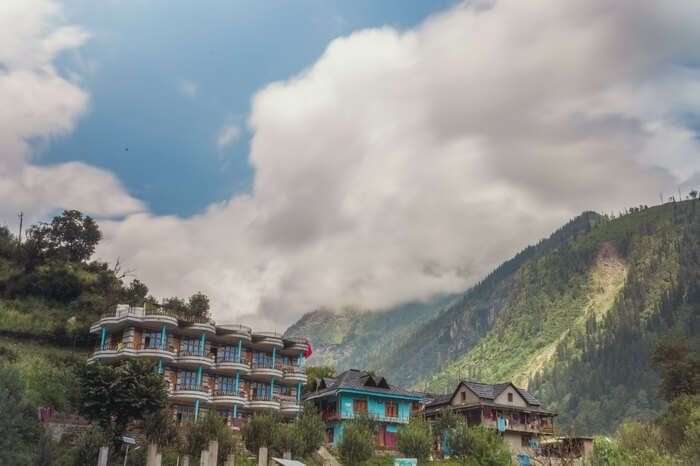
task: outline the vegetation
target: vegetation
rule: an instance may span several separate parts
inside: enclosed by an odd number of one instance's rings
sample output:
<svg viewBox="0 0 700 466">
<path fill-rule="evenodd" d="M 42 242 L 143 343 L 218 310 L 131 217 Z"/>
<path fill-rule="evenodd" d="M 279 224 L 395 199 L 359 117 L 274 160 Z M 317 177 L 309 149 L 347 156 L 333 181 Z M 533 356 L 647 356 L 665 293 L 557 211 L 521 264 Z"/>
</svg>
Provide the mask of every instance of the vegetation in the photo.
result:
<svg viewBox="0 0 700 466">
<path fill-rule="evenodd" d="M 135 420 L 140 420 L 165 408 L 167 397 L 167 385 L 165 379 L 157 373 L 155 365 L 149 361 L 130 359 L 119 364 L 111 365 L 83 365 L 79 372 L 80 414 L 89 419 L 96 421 L 105 432 L 112 432 L 116 438 L 125 432 L 127 424 Z"/>
<path fill-rule="evenodd" d="M 36 445 L 40 437 L 41 427 L 37 420 L 35 407 L 28 403 L 24 395 L 24 388 L 17 370 L 4 364 L 0 360 L 0 414 L 2 418 L 0 425 L 0 464 L 24 465 L 29 464 L 33 455 L 32 445 Z"/>
<path fill-rule="evenodd" d="M 455 428 L 449 429 L 447 437 L 447 443 L 452 455 L 460 459 L 463 465 L 478 466 L 506 466 L 511 464 L 511 452 L 503 439 L 497 431 L 493 429 L 476 427 L 470 428 L 465 420 L 460 420 Z"/>
<path fill-rule="evenodd" d="M 433 441 L 430 424 L 421 417 L 413 417 L 405 428 L 399 431 L 397 438 L 397 446 L 399 451 L 408 458 L 417 458 L 419 462 L 424 461 L 430 455 L 433 445 Z"/>
<path fill-rule="evenodd" d="M 339 453 L 342 464 L 349 466 L 354 466 L 358 465 L 372 456 L 375 446 L 374 433 L 374 423 L 367 417 L 360 417 L 345 423 L 342 434 L 342 439 L 339 446 Z"/>
<path fill-rule="evenodd" d="M 335 377 L 335 369 L 331 367 L 327 366 L 307 366 L 306 369 L 307 378 L 307 382 L 302 386 L 302 393 L 307 393 L 311 391 L 316 380 L 326 377 Z"/>
</svg>

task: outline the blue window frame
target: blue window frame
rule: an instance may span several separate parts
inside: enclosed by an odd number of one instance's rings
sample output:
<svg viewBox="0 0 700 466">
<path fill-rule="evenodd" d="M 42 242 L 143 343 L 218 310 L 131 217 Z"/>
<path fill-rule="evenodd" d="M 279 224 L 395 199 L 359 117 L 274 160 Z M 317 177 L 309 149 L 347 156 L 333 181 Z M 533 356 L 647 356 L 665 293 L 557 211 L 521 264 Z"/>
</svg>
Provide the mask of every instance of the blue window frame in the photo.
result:
<svg viewBox="0 0 700 466">
<path fill-rule="evenodd" d="M 161 348 L 161 342 L 162 332 L 148 331 L 143 333 L 143 348 Z"/>
<path fill-rule="evenodd" d="M 237 361 L 237 346 L 226 345 L 228 346 L 219 347 L 218 357 L 224 361 Z"/>
<path fill-rule="evenodd" d="M 235 380 L 233 377 L 221 376 L 217 376 L 216 383 L 216 388 L 218 393 L 225 394 L 229 395 L 234 394 L 235 386 Z"/>
<path fill-rule="evenodd" d="M 179 424 L 183 422 L 192 422 L 194 419 L 194 408 L 186 406 L 176 406 L 176 415 L 177 423 Z"/>
<path fill-rule="evenodd" d="M 256 399 L 254 400 L 270 401 L 270 385 L 267 383 L 252 382 L 250 387 L 251 398 Z"/>
<path fill-rule="evenodd" d="M 183 390 L 197 390 L 197 372 L 193 371 L 181 370 L 180 372 L 180 376 L 178 389 Z"/>
<path fill-rule="evenodd" d="M 201 340 L 196 338 L 186 338 L 182 340 L 181 354 L 186 356 L 191 355 L 200 356 Z"/>
<path fill-rule="evenodd" d="M 255 351 L 253 357 L 253 368 L 264 367 L 268 367 L 266 368 L 272 367 L 272 355 L 269 353 Z"/>
</svg>

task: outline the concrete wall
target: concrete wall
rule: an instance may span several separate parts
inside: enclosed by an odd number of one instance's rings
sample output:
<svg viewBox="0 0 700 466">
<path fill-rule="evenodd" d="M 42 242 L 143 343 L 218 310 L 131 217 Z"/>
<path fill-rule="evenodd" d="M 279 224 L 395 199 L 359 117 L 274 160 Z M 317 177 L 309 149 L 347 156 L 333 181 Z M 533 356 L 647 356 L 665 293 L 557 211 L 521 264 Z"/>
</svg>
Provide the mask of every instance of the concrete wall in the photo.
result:
<svg viewBox="0 0 700 466">
<path fill-rule="evenodd" d="M 512 386 L 508 386 L 494 401 L 498 404 L 507 405 L 521 407 L 527 407 L 527 403 L 517 391 Z M 508 394 L 512 394 L 513 401 L 511 402 L 508 401 Z"/>
<path fill-rule="evenodd" d="M 473 393 L 467 386 L 461 385 L 458 391 L 455 396 L 451 402 L 452 405 L 455 406 L 463 404 L 472 403 L 478 402 L 479 400 L 478 396 Z M 462 401 L 462 393 L 464 393 L 465 401 Z"/>
</svg>

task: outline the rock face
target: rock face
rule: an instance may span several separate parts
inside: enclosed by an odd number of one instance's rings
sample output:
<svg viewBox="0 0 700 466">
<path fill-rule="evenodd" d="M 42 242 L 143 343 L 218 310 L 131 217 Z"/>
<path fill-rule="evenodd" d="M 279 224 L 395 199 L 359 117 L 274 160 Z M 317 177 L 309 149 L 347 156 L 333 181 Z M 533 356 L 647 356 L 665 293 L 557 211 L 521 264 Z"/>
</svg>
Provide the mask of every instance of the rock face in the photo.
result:
<svg viewBox="0 0 700 466">
<path fill-rule="evenodd" d="M 342 466 L 340 462 L 322 445 L 313 455 L 314 460 L 323 466 Z"/>
</svg>

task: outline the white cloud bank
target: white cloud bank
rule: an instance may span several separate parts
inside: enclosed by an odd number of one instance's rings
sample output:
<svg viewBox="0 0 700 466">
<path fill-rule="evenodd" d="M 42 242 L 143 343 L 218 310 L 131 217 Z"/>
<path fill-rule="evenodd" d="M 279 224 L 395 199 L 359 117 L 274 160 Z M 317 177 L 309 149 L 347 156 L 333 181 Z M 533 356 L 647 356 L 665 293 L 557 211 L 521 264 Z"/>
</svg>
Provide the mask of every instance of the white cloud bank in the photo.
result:
<svg viewBox="0 0 700 466">
<path fill-rule="evenodd" d="M 80 46 L 88 37 L 88 33 L 79 27 L 62 24 L 62 9 L 53 2 L 42 0 L 0 1 L 0 200 L 0 218 L 13 217 L 20 210 L 25 210 L 34 220 L 57 208 L 77 208 L 98 215 L 122 215 L 142 209 L 142 203 L 126 194 L 117 178 L 108 172 L 79 162 L 73 162 L 49 166 L 37 166 L 30 164 L 33 153 L 52 139 L 71 132 L 78 118 L 87 111 L 89 99 L 85 91 L 58 74 L 52 64 L 57 54 Z"/>
<path fill-rule="evenodd" d="M 101 222 L 107 237 L 97 253 L 107 260 L 118 256 L 161 296 L 204 291 L 212 297 L 217 320 L 242 320 L 280 330 L 304 312 L 321 305 L 358 305 L 375 309 L 437 293 L 461 291 L 513 253 L 587 208 L 608 211 L 654 200 L 700 170 L 700 147 L 684 118 L 700 111 L 700 71 L 689 64 L 700 63 L 700 3 L 692 1 L 644 2 L 505 0 L 492 3 L 463 4 L 404 33 L 391 28 L 365 30 L 333 41 L 314 65 L 289 81 L 273 83 L 254 96 L 249 126 L 253 134 L 250 161 L 255 169 L 254 192 L 212 206 L 203 214 L 185 220 L 136 212 L 123 220 Z"/>
</svg>

